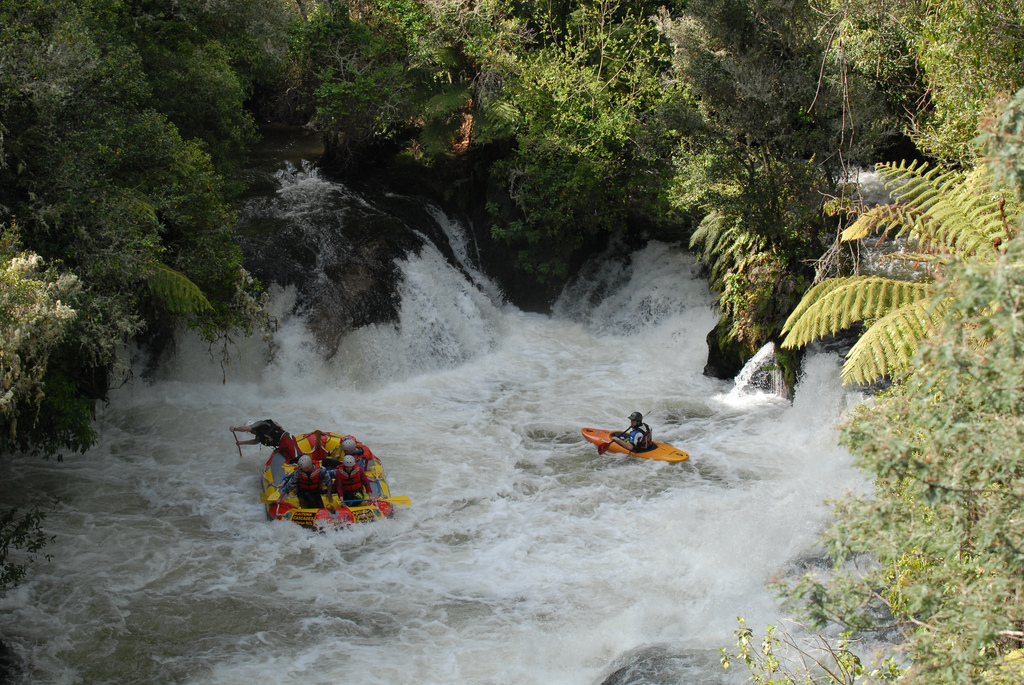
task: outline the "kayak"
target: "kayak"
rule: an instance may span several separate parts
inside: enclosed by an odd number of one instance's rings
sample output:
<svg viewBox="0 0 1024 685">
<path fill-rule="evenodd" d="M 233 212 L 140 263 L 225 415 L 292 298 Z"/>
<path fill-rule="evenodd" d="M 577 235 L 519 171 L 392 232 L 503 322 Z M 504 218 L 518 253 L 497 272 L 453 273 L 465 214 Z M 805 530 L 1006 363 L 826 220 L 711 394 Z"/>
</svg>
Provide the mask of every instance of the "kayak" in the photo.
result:
<svg viewBox="0 0 1024 685">
<path fill-rule="evenodd" d="M 296 464 L 286 464 L 284 455 L 274 450 L 263 469 L 260 500 L 266 507 L 267 518 L 271 520 L 287 520 L 309 528 L 316 528 L 328 525 L 350 525 L 357 522 L 370 522 L 393 516 L 393 504 L 409 504 L 408 497 L 391 497 L 381 461 L 375 457 L 368 462 L 365 470 L 370 482 L 372 491 L 366 503 L 353 506 L 340 501 L 337 494 L 332 493 L 331 498 L 324 501 L 325 506 L 315 509 L 301 507 L 294 492 L 282 498 L 274 483 L 281 483 L 285 476 L 297 468 Z M 331 470 L 341 462 L 341 435 L 331 432 L 316 431 L 296 436 L 299 453 L 309 455 L 316 465 L 322 465 Z"/>
<path fill-rule="evenodd" d="M 611 440 L 612 434 L 619 432 L 584 427 L 581 431 L 584 438 L 599 447 L 607 446 L 607 451 L 626 454 L 636 457 L 675 463 L 683 461 L 690 457 L 687 453 L 666 443 L 654 443 L 654 447 L 641 451 L 629 451 Z"/>
</svg>

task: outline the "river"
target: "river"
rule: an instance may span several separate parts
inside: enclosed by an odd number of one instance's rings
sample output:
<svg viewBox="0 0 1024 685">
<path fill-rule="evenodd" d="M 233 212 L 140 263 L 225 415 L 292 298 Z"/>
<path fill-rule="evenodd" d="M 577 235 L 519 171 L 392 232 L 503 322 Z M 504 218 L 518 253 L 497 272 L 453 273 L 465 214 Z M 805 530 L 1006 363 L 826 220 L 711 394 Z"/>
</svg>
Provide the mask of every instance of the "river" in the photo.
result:
<svg viewBox="0 0 1024 685">
<path fill-rule="evenodd" d="M 546 316 L 518 310 L 474 266 L 456 224 L 431 209 L 448 232 L 460 264 L 452 265 L 430 244 L 402 260 L 398 323 L 364 326 L 342 338 L 336 353 L 326 359 L 304 316 L 293 315 L 294 288 L 273 288 L 273 307 L 280 319 L 271 362 L 261 338 L 239 340 L 227 365 L 205 345 L 185 335 L 152 379 L 130 378 L 97 413 L 98 445 L 59 461 L 21 458 L 0 463 L 0 494 L 6 503 L 28 502 L 41 488 L 62 498 L 45 525 L 56 539 L 22 585 L 0 598 L 2 638 L 25 669 L 25 683 L 315 684 L 320 683 L 645 685 L 740 682 L 745 674 L 721 670 L 718 649 L 733 646 L 737 615 L 755 629 L 784 620 L 769 584 L 817 554 L 812 546 L 829 513 L 822 500 L 865 487 L 831 426 L 861 397 L 840 387 L 838 355 L 808 356 L 792 402 L 703 376 L 706 336 L 716 322 L 711 296 L 693 258 L 678 246 L 652 242 L 627 261 L 593 261 Z M 227 426 L 269 416 L 296 434 L 317 429 L 355 434 L 383 460 L 393 493 L 412 498 L 391 520 L 316 535 L 287 522 L 267 522 L 256 492 L 267 448 L 237 448 Z M 643 411 L 657 438 L 690 452 L 690 460 L 675 465 L 598 452 L 580 436 L 580 427 L 625 428 L 631 411 Z M 296 183 L 332 184 L 316 175 L 292 171 L 278 175 L 279 193 Z"/>
</svg>

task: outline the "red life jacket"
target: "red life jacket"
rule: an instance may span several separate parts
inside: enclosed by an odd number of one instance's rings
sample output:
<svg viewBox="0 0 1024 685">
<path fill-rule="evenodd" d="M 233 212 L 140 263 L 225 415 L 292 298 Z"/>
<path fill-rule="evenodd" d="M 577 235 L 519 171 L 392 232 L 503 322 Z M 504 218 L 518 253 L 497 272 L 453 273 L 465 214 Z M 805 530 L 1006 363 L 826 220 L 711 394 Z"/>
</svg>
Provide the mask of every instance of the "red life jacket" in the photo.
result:
<svg viewBox="0 0 1024 685">
<path fill-rule="evenodd" d="M 298 472 L 298 489 L 320 491 L 322 483 L 322 477 L 325 472 L 322 468 L 315 468 L 312 472 L 308 474 L 300 469 Z"/>
<path fill-rule="evenodd" d="M 335 477 L 336 492 L 344 497 L 345 493 L 349 493 L 369 489 L 369 481 L 364 471 L 356 464 L 350 473 L 345 471 L 341 466 L 336 470 Z"/>
</svg>

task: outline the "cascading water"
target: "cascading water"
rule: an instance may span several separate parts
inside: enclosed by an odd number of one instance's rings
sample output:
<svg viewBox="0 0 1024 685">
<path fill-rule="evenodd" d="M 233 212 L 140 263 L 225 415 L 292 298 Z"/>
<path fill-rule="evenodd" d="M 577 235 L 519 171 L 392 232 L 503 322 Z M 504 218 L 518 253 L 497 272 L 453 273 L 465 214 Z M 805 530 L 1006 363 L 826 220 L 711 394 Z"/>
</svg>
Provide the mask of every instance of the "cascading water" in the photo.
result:
<svg viewBox="0 0 1024 685">
<path fill-rule="evenodd" d="M 783 395 L 785 391 L 784 377 L 776 359 L 774 343 L 770 342 L 762 346 L 760 350 L 745 364 L 735 379 L 733 393 L 738 394 L 753 392 L 762 392 L 774 395 Z"/>
<path fill-rule="evenodd" d="M 185 337 L 151 383 L 133 382 L 117 390 L 98 417 L 99 445 L 60 462 L 21 458 L 3 462 L 0 488 L 6 503 L 29 502 L 43 483 L 63 498 L 46 522 L 56 540 L 24 584 L 0 599 L 4 640 L 25 668 L 24 683 L 341 683 L 646 684 L 739 682 L 744 674 L 721 671 L 717 649 L 733 645 L 736 615 L 755 628 L 781 619 L 768 580 L 791 571 L 808 552 L 829 512 L 821 500 L 864 485 L 830 428 L 851 401 L 838 380 L 839 356 L 820 353 L 807 358 L 792 404 L 770 393 L 734 394 L 732 384 L 704 377 L 705 337 L 715 323 L 712 299 L 692 257 L 677 247 L 653 242 L 626 261 L 596 262 L 560 297 L 551 316 L 526 313 L 505 302 L 485 276 L 451 266 L 431 244 L 400 259 L 398 321 L 364 326 L 342 337 L 333 356 L 321 355 L 305 316 L 287 316 L 295 288 L 275 289 L 275 305 L 282 319 L 271 364 L 261 340 L 241 341 L 238 361 L 222 369 L 204 345 Z M 409 495 L 413 505 L 376 524 L 315 534 L 286 522 L 267 522 L 257 496 L 258 473 L 269 452 L 252 446 L 239 457 L 227 426 L 270 416 L 295 433 L 320 429 L 354 433 L 384 460 L 393 494 Z M 691 460 L 675 465 L 598 452 L 580 436 L 580 427 L 624 428 L 633 410 L 644 412 L 657 438 L 690 452 Z"/>
</svg>

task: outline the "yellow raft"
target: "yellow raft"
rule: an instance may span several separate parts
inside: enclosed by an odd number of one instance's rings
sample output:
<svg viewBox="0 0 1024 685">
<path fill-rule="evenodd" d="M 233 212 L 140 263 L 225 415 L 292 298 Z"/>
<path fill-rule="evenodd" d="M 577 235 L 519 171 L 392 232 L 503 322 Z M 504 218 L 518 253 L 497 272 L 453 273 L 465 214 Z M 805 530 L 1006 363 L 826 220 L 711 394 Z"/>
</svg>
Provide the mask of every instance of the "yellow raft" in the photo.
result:
<svg viewBox="0 0 1024 685">
<path fill-rule="evenodd" d="M 330 499 L 324 498 L 324 506 L 318 509 L 302 508 L 293 492 L 282 499 L 275 486 L 298 467 L 294 464 L 287 464 L 282 453 L 275 450 L 265 464 L 262 477 L 261 502 L 265 504 L 268 519 L 288 520 L 305 527 L 313 528 L 328 525 L 349 525 L 356 522 L 370 522 L 393 516 L 393 504 L 410 504 L 409 497 L 391 497 L 382 463 L 362 444 L 369 457 L 365 471 L 370 481 L 372 492 L 368 493 L 368 505 L 348 506 L 334 494 Z M 316 465 L 334 468 L 341 460 L 341 441 L 345 436 L 320 430 L 296 436 L 298 453 L 310 456 Z"/>
</svg>

